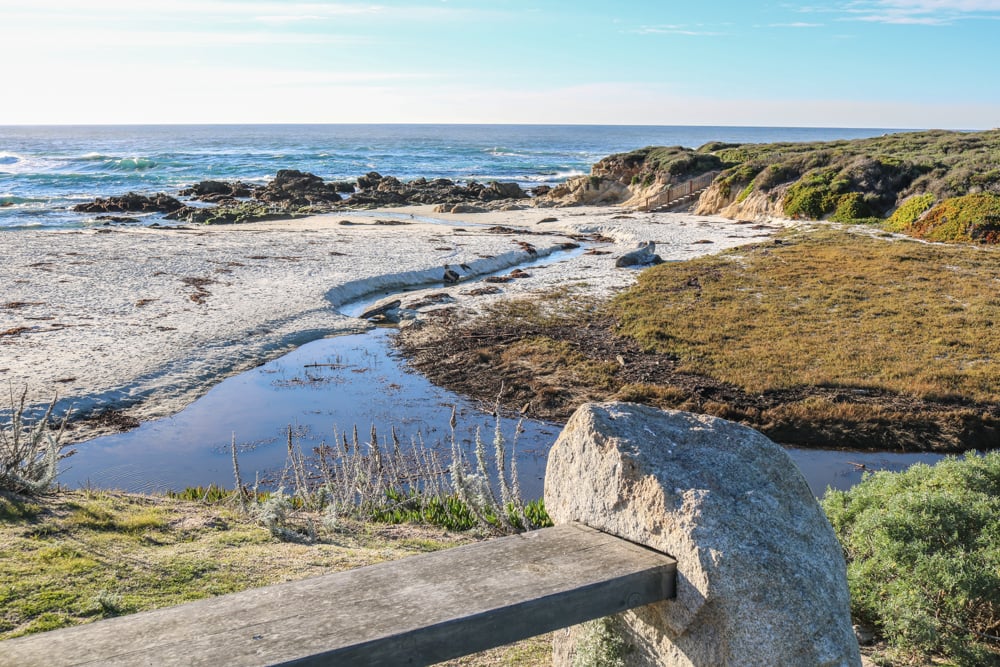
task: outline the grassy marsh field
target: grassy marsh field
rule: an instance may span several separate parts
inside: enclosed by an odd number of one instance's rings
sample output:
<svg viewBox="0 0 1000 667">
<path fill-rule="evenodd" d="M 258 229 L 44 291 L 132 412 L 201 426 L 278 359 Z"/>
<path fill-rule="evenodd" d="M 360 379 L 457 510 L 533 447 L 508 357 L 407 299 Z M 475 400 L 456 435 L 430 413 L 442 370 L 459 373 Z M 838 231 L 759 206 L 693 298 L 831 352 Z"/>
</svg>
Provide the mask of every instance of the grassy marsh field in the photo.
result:
<svg viewBox="0 0 1000 667">
<path fill-rule="evenodd" d="M 931 244 L 863 227 L 821 225 L 787 232 L 776 241 L 685 262 L 663 264 L 642 272 L 637 284 L 610 302 L 595 304 L 578 294 L 553 295 L 552 299 L 506 303 L 467 323 L 444 321 L 400 333 L 399 342 L 420 370 L 439 383 L 482 398 L 495 394 L 501 381 L 507 386 L 510 406 L 544 418 L 563 419 L 583 400 L 628 400 L 712 414 L 749 424 L 784 444 L 870 449 L 955 451 L 996 447 L 1000 420 L 1000 374 L 995 357 L 1000 341 L 1000 305 L 995 268 L 1000 251 L 989 246 Z M 449 345 L 427 344 L 447 336 Z"/>
</svg>

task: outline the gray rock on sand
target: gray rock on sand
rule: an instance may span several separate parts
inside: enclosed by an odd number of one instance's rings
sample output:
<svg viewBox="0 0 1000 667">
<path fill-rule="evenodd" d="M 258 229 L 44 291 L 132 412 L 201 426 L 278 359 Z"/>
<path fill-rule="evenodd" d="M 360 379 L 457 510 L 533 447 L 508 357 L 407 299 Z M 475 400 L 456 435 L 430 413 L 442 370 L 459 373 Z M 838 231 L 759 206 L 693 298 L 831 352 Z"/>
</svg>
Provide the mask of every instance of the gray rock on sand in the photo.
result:
<svg viewBox="0 0 1000 667">
<path fill-rule="evenodd" d="M 652 240 L 638 244 L 640 245 L 637 249 L 624 254 L 616 260 L 616 267 L 644 266 L 647 265 L 659 264 L 663 262 L 662 258 L 655 253 L 655 244 Z"/>
<path fill-rule="evenodd" d="M 677 598 L 617 615 L 613 624 L 625 642 L 625 665 L 750 665 L 861 665 L 859 650 L 851 624 L 845 566 L 841 548 L 825 516 L 800 473 L 783 449 L 752 429 L 717 418 L 623 403 L 585 404 L 572 416 L 549 455 L 545 481 L 545 508 L 557 524 L 574 520 L 670 555 L 678 561 Z M 584 625 L 556 632 L 553 665 L 570 665 Z"/>
</svg>

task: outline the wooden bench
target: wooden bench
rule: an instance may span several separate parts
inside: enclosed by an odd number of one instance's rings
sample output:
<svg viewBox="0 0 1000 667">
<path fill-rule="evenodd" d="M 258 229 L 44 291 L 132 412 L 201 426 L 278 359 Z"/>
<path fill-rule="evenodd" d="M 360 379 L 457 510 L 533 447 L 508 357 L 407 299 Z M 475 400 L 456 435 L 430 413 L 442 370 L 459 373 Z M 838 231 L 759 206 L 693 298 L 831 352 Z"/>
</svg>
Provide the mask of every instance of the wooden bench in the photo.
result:
<svg viewBox="0 0 1000 667">
<path fill-rule="evenodd" d="M 667 556 L 576 523 L 571 523 L 520 535 L 496 539 L 345 572 L 255 589 L 181 605 L 0 642 L 0 667 L 67 667 L 73 665 L 154 665 L 158 667 L 205 665 L 428 665 L 674 597 L 676 561 Z"/>
</svg>

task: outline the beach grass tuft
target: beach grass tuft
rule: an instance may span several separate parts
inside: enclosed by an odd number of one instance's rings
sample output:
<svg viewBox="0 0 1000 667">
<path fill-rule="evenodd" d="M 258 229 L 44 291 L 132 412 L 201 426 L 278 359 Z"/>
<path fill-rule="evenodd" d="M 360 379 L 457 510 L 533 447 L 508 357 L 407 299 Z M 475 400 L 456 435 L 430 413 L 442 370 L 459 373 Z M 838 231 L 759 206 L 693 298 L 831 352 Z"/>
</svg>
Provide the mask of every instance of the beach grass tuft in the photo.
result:
<svg viewBox="0 0 1000 667">
<path fill-rule="evenodd" d="M 32 419 L 28 413 L 26 404 L 28 391 L 26 386 L 18 397 L 10 386 L 9 416 L 6 422 L 0 426 L 0 490 L 21 494 L 37 495 L 47 493 L 56 483 L 59 461 L 66 456 L 63 435 L 69 415 L 68 411 L 59 422 L 54 419 L 53 413 L 56 403 L 55 397 L 40 417 Z"/>
</svg>

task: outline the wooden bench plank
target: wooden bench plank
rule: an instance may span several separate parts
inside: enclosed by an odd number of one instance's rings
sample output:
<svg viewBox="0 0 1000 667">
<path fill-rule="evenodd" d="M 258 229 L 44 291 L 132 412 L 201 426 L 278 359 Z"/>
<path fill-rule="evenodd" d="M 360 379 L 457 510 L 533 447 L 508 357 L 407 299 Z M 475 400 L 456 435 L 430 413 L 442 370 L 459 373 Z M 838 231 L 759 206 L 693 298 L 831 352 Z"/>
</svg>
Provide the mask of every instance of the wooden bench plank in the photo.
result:
<svg viewBox="0 0 1000 667">
<path fill-rule="evenodd" d="M 575 523 L 294 582 L 284 583 L 157 610 L 0 642 L 0 667 L 43 667 L 153 665 L 158 667 L 206 665 L 428 665 L 672 597 L 677 563 L 667 556 Z"/>
</svg>

